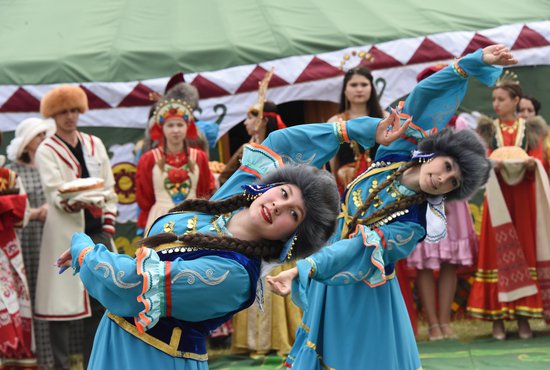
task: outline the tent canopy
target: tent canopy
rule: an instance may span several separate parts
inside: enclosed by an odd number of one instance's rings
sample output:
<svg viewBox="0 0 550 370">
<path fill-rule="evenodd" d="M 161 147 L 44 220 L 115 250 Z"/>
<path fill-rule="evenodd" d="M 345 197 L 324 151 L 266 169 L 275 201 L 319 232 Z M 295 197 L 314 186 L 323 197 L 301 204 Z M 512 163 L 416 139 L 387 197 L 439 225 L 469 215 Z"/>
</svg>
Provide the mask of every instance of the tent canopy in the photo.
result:
<svg viewBox="0 0 550 370">
<path fill-rule="evenodd" d="M 207 0 L 198 1 L 164 0 L 105 0 L 85 1 L 63 0 L 19 0 L 0 2 L 0 85 L 18 85 L 100 81 L 116 82 L 142 80 L 169 76 L 177 71 L 190 72 L 212 71 L 291 56 L 315 54 L 346 48 L 351 46 L 373 44 L 391 40 L 452 31 L 472 31 L 510 24 L 546 20 L 550 14 L 550 2 L 537 0 L 463 0 L 459 2 L 443 2 L 436 0 L 390 0 L 382 1 L 360 0 Z"/>
</svg>

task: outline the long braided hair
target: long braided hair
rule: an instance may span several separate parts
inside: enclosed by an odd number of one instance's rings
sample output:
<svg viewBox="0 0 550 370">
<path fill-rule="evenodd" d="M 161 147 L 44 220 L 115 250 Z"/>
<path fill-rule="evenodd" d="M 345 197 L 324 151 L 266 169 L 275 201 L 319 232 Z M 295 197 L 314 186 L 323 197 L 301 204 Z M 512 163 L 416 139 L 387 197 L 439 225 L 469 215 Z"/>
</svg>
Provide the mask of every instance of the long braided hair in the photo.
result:
<svg viewBox="0 0 550 370">
<path fill-rule="evenodd" d="M 426 199 L 426 194 L 420 193 L 405 197 L 384 207 L 362 219 L 359 218 L 367 211 L 380 191 L 385 188 L 406 171 L 414 166 L 419 165 L 418 161 L 410 161 L 392 174 L 370 193 L 368 197 L 360 208 L 356 212 L 349 225 L 345 238 L 348 238 L 350 234 L 354 232 L 358 224 L 370 225 L 375 220 L 383 216 L 402 210 L 409 208 L 411 205 L 423 203 Z"/>
<path fill-rule="evenodd" d="M 296 185 L 301 190 L 306 209 L 306 217 L 297 228 L 297 244 L 292 254 L 292 259 L 307 256 L 323 246 L 334 230 L 339 208 L 339 200 L 337 187 L 333 176 L 329 173 L 307 165 L 286 165 L 264 176 L 262 180 L 267 184 L 284 183 Z M 161 233 L 143 239 L 139 244 L 152 248 L 166 243 L 181 242 L 189 246 L 207 249 L 234 251 L 252 257 L 258 257 L 268 260 L 277 259 L 281 254 L 286 241 L 274 240 L 267 240 L 247 241 L 228 236 L 222 236 L 206 233 L 199 233 L 179 235 L 171 233 Z M 201 199 L 189 199 L 170 210 L 170 212 L 182 212 L 191 211 L 214 215 L 220 215 L 235 211 L 241 208 L 250 206 L 254 200 L 244 194 L 238 194 L 223 200 L 213 201 Z"/>
<path fill-rule="evenodd" d="M 433 153 L 437 156 L 449 156 L 455 160 L 462 174 L 461 186 L 444 195 L 448 200 L 463 199 L 468 197 L 487 182 L 492 164 L 487 158 L 485 148 L 479 136 L 471 130 L 463 130 L 458 132 L 445 128 L 437 133 L 429 136 L 419 142 L 418 150 L 423 153 Z M 427 194 L 421 192 L 414 195 L 405 197 L 375 212 L 363 219 L 359 219 L 369 208 L 379 192 L 410 168 L 421 164 L 416 160 L 412 160 L 391 175 L 374 190 L 355 214 L 350 223 L 346 237 L 355 230 L 357 224 L 370 224 L 378 218 L 407 208 L 414 204 L 421 204 L 426 200 Z"/>
<path fill-rule="evenodd" d="M 178 242 L 191 246 L 203 249 L 218 250 L 228 250 L 237 252 L 252 257 L 257 257 L 269 260 L 275 259 L 281 252 L 284 242 L 276 240 L 270 240 L 248 241 L 232 237 L 205 233 L 197 233 L 177 235 L 173 233 L 167 233 L 166 232 L 150 236 L 140 241 L 140 245 L 152 248 L 164 244 Z M 229 213 L 243 207 L 249 207 L 253 200 L 243 194 L 238 194 L 226 199 L 217 201 L 211 201 L 203 199 L 187 199 L 169 211 L 171 213 L 191 211 L 217 215 Z"/>
</svg>

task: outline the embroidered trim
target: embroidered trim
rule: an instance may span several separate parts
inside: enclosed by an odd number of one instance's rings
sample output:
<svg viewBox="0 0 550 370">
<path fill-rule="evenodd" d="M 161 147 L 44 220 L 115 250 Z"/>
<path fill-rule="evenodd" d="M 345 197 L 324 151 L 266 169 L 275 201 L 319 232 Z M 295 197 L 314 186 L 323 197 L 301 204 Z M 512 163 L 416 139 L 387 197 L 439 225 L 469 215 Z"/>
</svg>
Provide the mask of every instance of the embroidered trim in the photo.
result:
<svg viewBox="0 0 550 370">
<path fill-rule="evenodd" d="M 125 272 L 120 270 L 116 275 L 112 265 L 105 262 L 100 262 L 95 266 L 94 270 L 104 269 L 104 275 L 103 273 L 104 278 L 109 278 L 107 277 L 112 276 L 113 283 L 118 287 L 124 289 L 130 289 L 135 287 L 141 284 L 141 281 L 133 283 L 127 283 L 121 280 L 124 278 Z"/>
<path fill-rule="evenodd" d="M 86 247 L 88 248 L 84 248 L 80 253 L 78 259 L 78 264 L 81 268 L 83 261 L 83 260 L 86 254 L 90 252 L 93 248 L 94 247 Z"/>
<path fill-rule="evenodd" d="M 414 232 L 410 232 L 412 233 L 407 237 L 405 237 L 401 235 L 400 234 L 396 235 L 395 240 L 388 240 L 387 243 L 393 248 L 402 246 L 410 242 L 414 236 Z"/>
<path fill-rule="evenodd" d="M 133 325 L 121 317 L 108 312 L 107 316 L 117 324 L 124 330 L 134 336 L 138 339 L 167 354 L 173 357 L 185 358 L 200 361 L 208 361 L 208 354 L 199 354 L 191 352 L 182 352 L 177 350 L 179 342 L 181 339 L 181 333 L 178 341 L 178 333 L 174 333 L 175 330 L 180 328 L 174 328 L 170 344 L 168 344 L 146 333 L 142 333 Z"/>
<path fill-rule="evenodd" d="M 137 273 L 143 277 L 143 286 L 141 294 L 137 296 L 137 301 L 142 303 L 145 307 L 134 319 L 137 330 L 142 333 L 156 324 L 162 315 L 166 314 L 166 304 L 164 295 L 165 289 L 165 272 L 166 264 L 160 260 L 157 254 L 151 249 L 142 246 L 136 253 L 136 265 Z"/>
<path fill-rule="evenodd" d="M 333 122 L 333 130 L 334 134 L 338 140 L 339 143 L 341 144 L 345 142 L 350 142 L 350 140 L 347 132 L 346 121 L 344 120 L 340 117 L 337 122 Z"/>
<path fill-rule="evenodd" d="M 463 78 L 468 78 L 468 74 L 467 73 L 464 69 L 459 66 L 458 61 L 456 59 L 452 65 L 453 71 L 458 75 Z"/>
<path fill-rule="evenodd" d="M 207 285 L 213 286 L 218 285 L 224 281 L 227 277 L 230 271 L 228 269 L 222 276 L 215 278 L 214 275 L 214 270 L 210 269 L 206 270 L 205 273 L 206 277 L 204 277 L 198 272 L 188 269 L 186 269 L 179 272 L 172 278 L 171 282 L 172 284 L 176 281 L 181 278 L 187 278 L 187 283 L 192 286 L 196 281 L 196 277 L 202 282 Z"/>
</svg>

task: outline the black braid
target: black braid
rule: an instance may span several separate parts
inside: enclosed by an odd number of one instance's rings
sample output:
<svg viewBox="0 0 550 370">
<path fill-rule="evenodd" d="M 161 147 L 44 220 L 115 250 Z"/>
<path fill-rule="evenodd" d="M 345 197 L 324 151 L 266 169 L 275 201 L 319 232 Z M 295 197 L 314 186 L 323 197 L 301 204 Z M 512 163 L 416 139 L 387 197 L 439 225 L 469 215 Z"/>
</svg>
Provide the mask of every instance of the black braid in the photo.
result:
<svg viewBox="0 0 550 370">
<path fill-rule="evenodd" d="M 357 210 L 349 224 L 348 231 L 346 238 L 353 232 L 357 225 L 359 219 L 362 214 L 369 209 L 375 198 L 380 191 L 385 188 L 391 183 L 399 176 L 407 170 L 418 163 L 414 161 L 410 161 L 392 174 L 375 189 L 371 192 L 367 198 L 362 206 Z"/>
<path fill-rule="evenodd" d="M 420 193 L 409 196 L 404 197 L 397 201 L 392 203 L 373 213 L 366 218 L 358 221 L 359 224 L 368 225 L 372 223 L 377 219 L 394 213 L 402 210 L 406 209 L 415 204 L 421 204 L 426 200 L 427 196 L 423 193 Z"/>
<path fill-rule="evenodd" d="M 181 242 L 188 246 L 199 248 L 214 250 L 223 250 L 234 251 L 250 257 L 259 257 L 268 260 L 278 259 L 283 246 L 283 242 L 279 241 L 259 240 L 261 241 L 247 241 L 232 237 L 203 233 L 197 233 L 177 235 L 173 233 L 160 233 L 144 239 L 137 243 L 140 245 L 153 248 L 163 244 Z"/>
<path fill-rule="evenodd" d="M 241 194 L 238 194 L 224 200 L 212 201 L 204 199 L 188 199 L 168 211 L 171 212 L 176 212 L 191 211 L 200 212 L 208 214 L 218 215 L 228 213 L 243 207 L 249 207 L 253 200 Z"/>
</svg>

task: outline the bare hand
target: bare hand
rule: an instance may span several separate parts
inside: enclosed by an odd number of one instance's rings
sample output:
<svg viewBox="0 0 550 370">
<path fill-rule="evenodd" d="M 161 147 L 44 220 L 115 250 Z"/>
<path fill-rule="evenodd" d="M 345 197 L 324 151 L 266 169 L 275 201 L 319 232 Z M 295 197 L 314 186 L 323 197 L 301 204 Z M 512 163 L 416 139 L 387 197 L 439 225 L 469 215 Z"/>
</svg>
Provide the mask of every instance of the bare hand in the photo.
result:
<svg viewBox="0 0 550 370">
<path fill-rule="evenodd" d="M 411 121 L 410 118 L 405 121 L 402 126 L 401 123 L 400 118 L 395 109 L 392 109 L 391 114 L 380 121 L 376 130 L 376 137 L 375 135 L 376 142 L 382 145 L 388 145 L 403 135 L 407 129 Z"/>
<path fill-rule="evenodd" d="M 517 64 L 518 60 L 513 56 L 511 52 L 508 48 L 501 44 L 496 44 L 484 48 L 483 51 L 482 59 L 484 63 L 492 65 L 500 65 L 505 66 Z"/>
<path fill-rule="evenodd" d="M 66 269 L 70 267 L 72 262 L 72 258 L 70 248 L 61 254 L 56 263 L 56 266 L 60 268 L 59 273 L 59 274 L 63 273 Z"/>
<path fill-rule="evenodd" d="M 42 206 L 37 209 L 36 221 L 37 220 L 43 222 L 45 222 L 47 216 L 48 210 L 48 204 L 46 203 L 45 202 Z"/>
<path fill-rule="evenodd" d="M 298 271 L 296 267 L 288 270 L 283 271 L 275 276 L 267 276 L 266 279 L 267 282 L 270 286 L 271 291 L 276 294 L 282 296 L 286 296 L 290 294 L 291 290 L 292 281 L 297 277 Z"/>
</svg>

